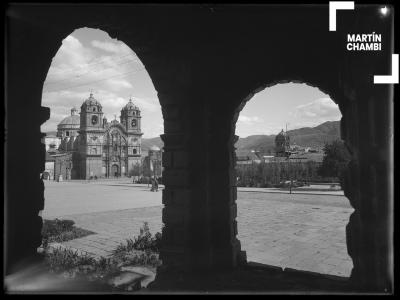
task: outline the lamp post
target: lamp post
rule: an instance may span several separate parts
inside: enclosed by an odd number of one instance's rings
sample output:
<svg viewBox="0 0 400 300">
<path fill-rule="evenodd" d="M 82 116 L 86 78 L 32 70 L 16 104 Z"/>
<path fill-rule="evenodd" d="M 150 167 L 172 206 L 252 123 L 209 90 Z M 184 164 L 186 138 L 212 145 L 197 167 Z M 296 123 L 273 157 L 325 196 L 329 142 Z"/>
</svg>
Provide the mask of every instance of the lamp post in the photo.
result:
<svg viewBox="0 0 400 300">
<path fill-rule="evenodd" d="M 290 159 L 290 155 L 289 157 L 289 166 L 290 182 L 290 195 L 292 192 L 292 183 L 293 185 L 292 171 Z"/>
<path fill-rule="evenodd" d="M 62 161 L 60 158 L 60 169 L 58 177 L 58 183 L 60 180 L 60 178 L 62 170 Z"/>
<path fill-rule="evenodd" d="M 293 182 L 292 173 L 292 168 L 290 158 L 290 153 L 287 154 L 288 164 L 289 180 L 290 180 L 289 193 L 292 194 L 292 186 Z"/>
</svg>

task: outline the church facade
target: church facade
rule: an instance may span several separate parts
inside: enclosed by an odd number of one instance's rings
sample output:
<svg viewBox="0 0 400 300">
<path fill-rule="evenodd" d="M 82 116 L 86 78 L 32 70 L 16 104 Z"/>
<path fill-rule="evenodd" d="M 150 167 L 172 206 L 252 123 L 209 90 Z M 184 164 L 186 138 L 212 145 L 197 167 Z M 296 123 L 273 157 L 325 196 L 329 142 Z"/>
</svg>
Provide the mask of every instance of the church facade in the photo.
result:
<svg viewBox="0 0 400 300">
<path fill-rule="evenodd" d="M 105 117 L 102 106 L 99 101 L 94 98 L 93 93 L 87 98 L 80 107 L 79 130 L 77 126 L 78 120 L 76 113 L 76 109 L 71 109 L 71 116 L 66 118 L 59 124 L 57 134 L 62 139 L 60 147 L 60 150 L 67 153 L 72 153 L 71 158 L 72 162 L 68 171 L 71 175 L 70 179 L 83 179 L 116 177 L 127 176 L 136 165 L 141 164 L 141 138 L 143 134 L 141 131 L 141 117 L 140 110 L 131 100 L 122 108 L 119 122 L 116 118 L 109 123 Z"/>
<path fill-rule="evenodd" d="M 290 155 L 290 138 L 288 134 L 282 129 L 280 133 L 275 137 L 275 149 L 276 157 L 289 157 Z"/>
</svg>

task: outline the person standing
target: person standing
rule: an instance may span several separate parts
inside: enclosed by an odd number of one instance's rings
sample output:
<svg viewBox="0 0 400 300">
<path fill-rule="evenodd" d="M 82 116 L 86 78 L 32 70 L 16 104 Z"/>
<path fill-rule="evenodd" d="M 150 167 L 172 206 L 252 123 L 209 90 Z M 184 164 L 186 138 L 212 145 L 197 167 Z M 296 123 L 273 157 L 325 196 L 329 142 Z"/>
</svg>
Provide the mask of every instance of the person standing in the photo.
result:
<svg viewBox="0 0 400 300">
<path fill-rule="evenodd" d="M 153 177 L 151 177 L 150 181 L 151 179 L 151 191 L 154 192 L 155 188 L 155 182 Z"/>
<path fill-rule="evenodd" d="M 158 191 L 158 182 L 157 177 L 154 177 L 154 187 L 156 191 L 157 193 Z"/>
</svg>

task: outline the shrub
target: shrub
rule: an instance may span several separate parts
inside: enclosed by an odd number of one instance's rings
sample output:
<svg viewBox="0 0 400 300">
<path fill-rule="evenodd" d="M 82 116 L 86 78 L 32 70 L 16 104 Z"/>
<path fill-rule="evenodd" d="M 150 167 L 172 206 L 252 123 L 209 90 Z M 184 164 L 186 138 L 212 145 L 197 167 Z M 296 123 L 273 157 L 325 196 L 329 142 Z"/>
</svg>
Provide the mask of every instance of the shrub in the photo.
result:
<svg viewBox="0 0 400 300">
<path fill-rule="evenodd" d="M 43 242 L 42 244 L 45 249 L 49 242 L 62 242 L 89 235 L 95 232 L 90 231 L 80 228 L 74 226 L 74 220 L 63 220 L 55 219 L 53 220 L 44 220 L 42 230 L 42 238 Z"/>
<path fill-rule="evenodd" d="M 73 250 L 59 247 L 54 249 L 51 251 L 46 253 L 46 260 L 49 265 L 51 270 L 56 271 L 62 271 L 69 270 L 76 267 L 84 265 L 91 265 L 95 263 L 95 259 L 88 255 L 81 255 L 76 251 L 74 252 Z"/>
<path fill-rule="evenodd" d="M 161 238 L 161 233 L 157 233 L 153 236 L 150 231 L 146 221 L 141 229 L 140 227 L 140 235 L 132 239 L 127 240 L 126 243 L 121 243 L 113 252 L 113 257 L 100 257 L 98 260 L 86 254 L 80 254 L 76 251 L 62 247 L 56 248 L 51 251 L 45 250 L 46 260 L 52 272 L 62 272 L 70 276 L 84 275 L 90 280 L 99 280 L 107 283 L 107 279 L 120 272 L 120 267 L 130 265 L 137 265 L 151 267 L 156 267 L 162 264 L 158 254 L 160 248 Z M 70 232 L 58 234 L 59 238 L 68 236 Z"/>
<path fill-rule="evenodd" d="M 122 266 L 133 265 L 151 266 L 154 267 L 161 265 L 158 254 L 148 250 L 146 251 L 138 253 L 136 252 L 131 252 L 119 253 L 117 257 L 118 264 Z"/>
<path fill-rule="evenodd" d="M 114 250 L 114 254 L 132 251 L 133 250 L 147 251 L 147 250 L 155 252 L 159 252 L 161 244 L 161 233 L 157 232 L 153 237 L 149 229 L 148 223 L 144 221 L 144 225 L 140 229 L 140 234 L 132 240 L 133 239 L 127 239 L 125 244 L 121 244 Z"/>
</svg>

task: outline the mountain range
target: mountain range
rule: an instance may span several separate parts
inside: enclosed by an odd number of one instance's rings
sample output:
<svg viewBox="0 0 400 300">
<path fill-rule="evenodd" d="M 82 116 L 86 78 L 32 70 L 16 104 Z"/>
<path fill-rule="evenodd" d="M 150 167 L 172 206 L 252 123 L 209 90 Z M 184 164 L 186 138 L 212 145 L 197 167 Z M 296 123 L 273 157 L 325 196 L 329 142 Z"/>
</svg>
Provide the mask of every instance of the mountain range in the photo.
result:
<svg viewBox="0 0 400 300">
<path fill-rule="evenodd" d="M 300 146 L 321 149 L 327 142 L 331 142 L 337 139 L 340 139 L 340 121 L 327 121 L 315 127 L 306 127 L 287 131 L 290 137 L 290 145 L 295 143 Z M 238 151 L 247 151 L 256 150 L 262 153 L 269 153 L 274 151 L 276 135 L 253 135 L 243 138 L 239 138 L 235 146 Z M 142 151 L 147 151 L 154 145 L 160 148 L 163 148 L 163 143 L 160 137 L 155 137 L 153 138 L 142 138 Z"/>
<path fill-rule="evenodd" d="M 305 127 L 288 131 L 290 138 L 290 143 L 305 147 L 309 147 L 319 149 L 323 148 L 325 144 L 341 138 L 340 137 L 340 121 L 327 121 L 315 127 Z M 275 144 L 275 139 L 276 135 L 253 135 L 243 138 L 239 138 L 235 146 L 240 151 L 246 151 L 257 150 L 263 153 L 268 153 L 274 150 Z M 155 145 L 161 148 L 163 147 L 163 141 L 158 137 L 154 137 L 156 138 L 142 139 L 142 149 L 146 152 L 151 146 Z"/>
<path fill-rule="evenodd" d="M 324 147 L 325 143 L 340 139 L 340 121 L 327 121 L 315 127 L 306 127 L 287 131 L 290 138 L 290 144 L 296 144 L 300 146 L 320 149 Z M 239 150 L 257 150 L 263 153 L 273 152 L 275 145 L 275 139 L 276 135 L 254 135 L 244 138 L 240 138 L 234 146 Z"/>
</svg>

